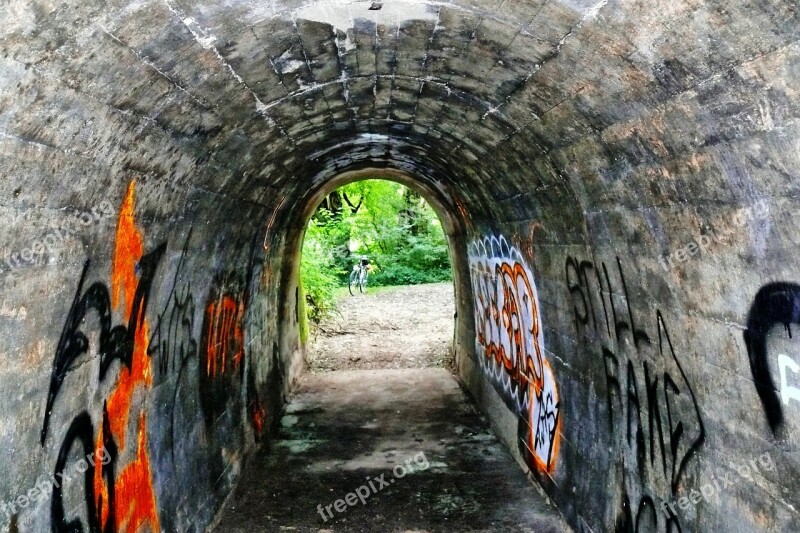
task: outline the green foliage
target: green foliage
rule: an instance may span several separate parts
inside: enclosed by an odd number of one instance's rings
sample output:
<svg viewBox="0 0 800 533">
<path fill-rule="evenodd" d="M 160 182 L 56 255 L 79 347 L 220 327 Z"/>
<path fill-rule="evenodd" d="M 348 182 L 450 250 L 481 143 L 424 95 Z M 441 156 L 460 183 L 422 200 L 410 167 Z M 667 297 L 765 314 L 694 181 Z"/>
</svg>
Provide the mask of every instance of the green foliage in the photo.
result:
<svg viewBox="0 0 800 533">
<path fill-rule="evenodd" d="M 310 221 L 304 242 L 301 270 L 302 285 L 305 289 L 309 320 L 317 322 L 335 309 L 334 289 L 338 286 L 346 285 L 350 271 L 360 256 L 367 255 L 372 266 L 369 282 L 369 286 L 402 285 L 446 281 L 451 279 L 451 274 L 446 239 L 437 216 L 431 207 L 415 192 L 400 184 L 383 180 L 366 180 L 349 184 L 335 191 L 325 199 Z"/>
<path fill-rule="evenodd" d="M 299 289 L 299 299 L 298 306 L 299 324 L 298 324 L 300 341 L 303 345 L 307 342 L 309 337 L 309 319 L 306 293 L 302 283 L 301 282 Z"/>
<path fill-rule="evenodd" d="M 312 218 L 307 229 L 303 247 L 300 273 L 302 294 L 308 319 L 316 323 L 335 308 L 335 301 L 334 290 L 341 284 L 335 270 L 333 252 L 330 246 L 325 245 L 331 240 L 331 233 L 335 228 L 327 224 L 321 224 Z"/>
<path fill-rule="evenodd" d="M 447 249 L 445 242 L 440 243 L 430 239 L 429 235 L 420 236 L 408 235 L 406 239 L 401 241 L 394 254 L 379 254 L 377 259 L 378 268 L 369 281 L 374 285 L 405 285 L 446 281 L 451 279 L 451 274 Z"/>
</svg>

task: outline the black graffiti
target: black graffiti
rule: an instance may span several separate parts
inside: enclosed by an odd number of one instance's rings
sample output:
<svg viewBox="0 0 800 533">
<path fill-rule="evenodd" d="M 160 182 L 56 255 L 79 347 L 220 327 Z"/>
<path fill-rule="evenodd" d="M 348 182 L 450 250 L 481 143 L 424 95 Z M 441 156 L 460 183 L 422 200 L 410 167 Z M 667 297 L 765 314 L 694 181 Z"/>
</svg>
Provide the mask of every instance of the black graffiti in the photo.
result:
<svg viewBox="0 0 800 533">
<path fill-rule="evenodd" d="M 620 259 L 616 258 L 619 274 L 627 309 L 628 323 L 623 319 L 624 315 L 618 312 L 611 291 L 613 287 L 605 263 L 600 263 L 604 274 L 601 278 L 599 270 L 589 261 L 578 261 L 574 258 L 567 256 L 565 267 L 567 284 L 570 293 L 580 296 L 583 308 L 583 313 L 579 313 L 577 307 L 574 308 L 576 322 L 587 327 L 590 317 L 592 321 L 592 328 L 597 331 L 597 319 L 594 305 L 591 294 L 585 294 L 584 289 L 589 290 L 591 285 L 585 271 L 594 270 L 599 296 L 607 330 L 610 336 L 611 330 L 610 324 L 614 324 L 614 332 L 617 342 L 622 342 L 624 332 L 631 332 L 635 347 L 639 347 L 641 343 L 649 343 L 650 339 L 646 332 L 636 327 L 630 297 Z M 604 292 L 603 278 L 608 292 L 608 305 L 606 305 L 606 296 Z M 570 272 L 575 274 L 578 280 L 571 280 Z M 607 314 L 610 307 L 611 317 Z"/>
<path fill-rule="evenodd" d="M 610 429 L 614 431 L 614 416 L 617 411 L 622 412 L 626 427 L 626 443 L 637 451 L 639 460 L 638 468 L 642 471 L 647 455 L 652 468 L 658 455 L 661 459 L 661 469 L 668 477 L 672 490 L 676 489 L 690 459 L 705 440 L 705 430 L 695 394 L 669 342 L 666 330 L 661 330 L 662 336 L 659 352 L 661 356 L 672 358 L 679 370 L 681 377 L 678 382 L 666 371 L 659 376 L 651 374 L 650 367 L 646 361 L 642 365 L 646 395 L 641 397 L 638 377 L 633 362 L 628 359 L 625 372 L 624 385 L 620 384 L 616 368 L 620 366 L 616 354 L 603 346 L 603 358 L 606 363 L 606 378 Z M 680 413 L 684 411 L 675 407 L 682 398 L 688 398 L 695 415 L 685 420 L 680 419 Z M 686 434 L 691 427 L 696 427 L 697 435 L 690 441 Z M 642 422 L 642 409 L 647 411 L 647 426 Z M 647 439 L 643 433 L 647 427 Z M 663 386 L 659 387 L 660 378 Z"/>
<path fill-rule="evenodd" d="M 623 482 L 620 510 L 615 521 L 614 533 L 633 533 L 658 531 L 661 522 L 662 512 L 657 508 L 655 500 L 649 495 L 645 494 L 638 501 L 638 505 L 634 506 Z M 679 533 L 683 530 L 676 516 L 669 507 L 661 506 L 665 510 L 664 531 L 669 532 L 675 531 Z"/>
<path fill-rule="evenodd" d="M 67 520 L 66 514 L 63 503 L 64 473 L 73 445 L 77 441 L 81 447 L 83 454 L 93 454 L 93 440 L 94 430 L 89 414 L 84 411 L 75 417 L 68 430 L 62 443 L 57 459 L 54 472 L 54 478 L 60 478 L 61 482 L 53 484 L 53 493 L 51 501 L 52 529 L 53 533 L 73 533 L 82 532 L 83 528 L 80 519 Z M 90 532 L 94 533 L 100 530 L 94 492 L 94 463 L 90 461 L 84 474 L 84 485 L 86 508 Z"/>
<path fill-rule="evenodd" d="M 616 420 L 620 418 L 625 427 L 623 441 L 634 453 L 639 480 L 653 479 L 646 475 L 646 470 L 660 472 L 671 493 L 676 492 L 692 458 L 705 441 L 705 428 L 696 395 L 681 362 L 661 311 L 656 309 L 651 336 L 645 322 L 634 314 L 631 296 L 620 258 L 616 258 L 616 286 L 605 263 L 596 264 L 568 257 L 565 264 L 566 283 L 571 297 L 576 329 L 596 351 L 602 362 L 606 388 L 605 392 L 609 427 L 612 435 L 617 434 Z M 617 530 L 636 531 L 641 526 L 651 529 L 656 514 L 652 512 L 652 500 L 641 499 L 635 513 L 628 501 L 623 501 L 628 513 L 617 520 Z M 681 528 L 675 519 L 667 521 L 667 529 Z M 619 298 L 624 298 L 624 304 L 620 305 Z"/>
<path fill-rule="evenodd" d="M 179 440 L 176 436 L 178 431 L 176 421 L 179 395 L 182 389 L 183 380 L 188 374 L 187 369 L 190 360 L 196 359 L 198 347 L 194 335 L 196 306 L 190 283 L 182 280 L 188 254 L 188 249 L 193 230 L 191 226 L 183 245 L 164 307 L 158 315 L 148 345 L 148 354 L 157 365 L 160 379 L 166 379 L 174 376 L 174 385 L 169 417 L 170 452 L 173 464 L 176 464 L 175 443 Z"/>
<path fill-rule="evenodd" d="M 555 435 L 558 428 L 558 424 L 560 413 L 560 402 L 555 403 L 551 390 L 544 394 L 544 389 L 541 391 L 537 392 L 537 413 L 535 417 L 537 426 L 534 435 L 534 446 L 537 448 L 547 442 L 548 448 L 546 464 L 548 470 L 551 466 L 551 462 L 553 458 L 553 449 L 555 441 Z M 520 422 L 524 422 L 524 417 L 520 417 Z"/>
<path fill-rule="evenodd" d="M 81 329 L 91 310 L 97 314 L 99 330 L 98 351 L 100 359 L 99 381 L 103 381 L 113 362 L 117 359 L 126 369 L 131 370 L 136 332 L 143 326 L 155 274 L 159 263 L 166 249 L 166 244 L 162 244 L 152 252 L 144 255 L 138 263 L 139 279 L 132 303 L 130 317 L 127 324 L 112 327 L 111 306 L 108 287 L 97 281 L 84 291 L 90 259 L 85 262 L 74 298 L 70 306 L 55 353 L 40 442 L 44 446 L 48 432 L 53 406 L 68 373 L 78 358 L 90 350 L 88 336 Z M 115 522 L 114 467 L 118 452 L 112 436 L 107 410 L 104 403 L 103 414 L 103 443 L 112 460 L 101 467 L 108 486 L 108 502 L 96 497 L 94 487 L 94 463 L 90 465 L 85 474 L 84 486 L 89 532 L 101 533 L 100 517 L 105 506 L 108 510 L 108 519 L 104 533 L 112 533 Z M 72 422 L 62 442 L 56 463 L 54 475 L 62 476 L 71 450 L 75 442 L 79 442 L 85 453 L 92 453 L 94 430 L 89 413 L 82 411 Z M 84 531 L 80 519 L 67 520 L 63 502 L 63 488 L 56 485 L 51 503 L 52 529 L 54 533 L 75 533 Z"/>
<path fill-rule="evenodd" d="M 111 435 L 111 429 L 106 407 L 104 404 L 103 415 L 103 440 L 104 452 L 110 460 L 101 463 L 103 477 L 107 480 L 108 501 L 104 502 L 102 496 L 95 493 L 94 477 L 97 464 L 92 459 L 86 463 L 87 469 L 84 473 L 84 491 L 89 533 L 114 533 L 116 524 L 115 487 L 113 481 L 115 477 L 115 466 L 118 456 L 118 449 Z M 51 501 L 51 528 L 54 533 L 75 533 L 84 531 L 80 519 L 67 520 L 63 502 L 64 483 L 73 479 L 64 473 L 73 445 L 78 442 L 85 456 L 96 455 L 97 451 L 93 449 L 94 428 L 89 413 L 84 411 L 73 419 L 60 448 L 53 476 L 57 482 L 53 484 L 53 495 Z M 105 528 L 101 526 L 99 517 L 103 516 L 103 509 L 107 506 L 109 510 L 108 518 Z"/>
<path fill-rule="evenodd" d="M 196 308 L 191 286 L 188 282 L 179 288 L 179 281 L 182 276 L 188 252 L 188 245 L 192 233 L 190 229 L 183 247 L 164 309 L 159 313 L 148 347 L 148 355 L 156 361 L 159 371 L 162 375 L 176 372 L 180 373 L 188 360 L 197 355 L 197 340 L 193 337 L 195 313 Z"/>
<path fill-rule="evenodd" d="M 537 391 L 536 396 L 536 409 L 530 420 L 527 411 L 519 411 L 515 405 L 508 406 L 517 414 L 518 423 L 517 428 L 517 440 L 519 452 L 529 465 L 535 465 L 533 448 L 537 448 L 547 443 L 547 457 L 545 463 L 546 468 L 550 468 L 553 457 L 555 439 L 559 421 L 560 411 L 560 402 L 555 403 L 551 392 Z M 541 476 L 540 480 L 545 481 L 547 477 Z M 531 428 L 531 423 L 535 424 L 535 427 Z M 533 438 L 533 442 L 529 442 L 529 438 Z"/>
<path fill-rule="evenodd" d="M 644 496 L 639 502 L 634 516 L 633 510 L 629 496 L 623 493 L 622 508 L 617 518 L 615 526 L 615 532 L 620 533 L 637 533 L 640 531 L 655 531 L 658 527 L 658 518 L 653 499 L 649 496 Z"/>
<path fill-rule="evenodd" d="M 40 441 L 44 445 L 55 400 L 71 367 L 80 356 L 88 352 L 89 346 L 88 338 L 81 330 L 82 325 L 89 312 L 93 310 L 98 314 L 100 330 L 98 351 L 100 359 L 100 381 L 102 381 L 114 361 L 119 360 L 121 364 L 130 369 L 132 361 L 135 333 L 143 322 L 156 269 L 167 245 L 163 244 L 154 251 L 142 257 L 139 263 L 140 279 L 135 292 L 130 318 L 127 326 L 119 325 L 111 327 L 111 306 L 108 288 L 100 282 L 93 283 L 84 294 L 83 289 L 91 260 L 86 261 L 56 349 Z"/>
<path fill-rule="evenodd" d="M 674 400 L 682 393 L 668 372 L 664 371 L 664 394 L 666 401 L 669 432 L 670 450 L 672 457 L 672 492 L 676 492 L 681 477 L 684 472 L 689 461 L 705 440 L 705 430 L 697 399 L 684 370 L 675 352 L 674 347 L 667 330 L 661 312 L 657 311 L 657 322 L 659 326 L 658 334 L 659 342 L 659 351 L 663 356 L 665 343 L 669 349 L 669 353 L 679 371 L 682 380 L 690 396 L 698 429 L 698 434 L 678 463 L 678 452 L 681 438 L 686 428 L 681 420 L 676 419 L 673 425 L 673 412 L 672 405 Z"/>
<path fill-rule="evenodd" d="M 756 295 L 748 313 L 747 327 L 743 334 L 748 353 L 751 371 L 757 392 L 761 401 L 769 424 L 773 434 L 777 434 L 784 422 L 783 411 L 778 392 L 770 374 L 768 362 L 767 337 L 770 330 L 778 324 L 783 325 L 791 339 L 791 324 L 800 325 L 800 286 L 794 283 L 777 282 L 764 285 Z"/>
</svg>

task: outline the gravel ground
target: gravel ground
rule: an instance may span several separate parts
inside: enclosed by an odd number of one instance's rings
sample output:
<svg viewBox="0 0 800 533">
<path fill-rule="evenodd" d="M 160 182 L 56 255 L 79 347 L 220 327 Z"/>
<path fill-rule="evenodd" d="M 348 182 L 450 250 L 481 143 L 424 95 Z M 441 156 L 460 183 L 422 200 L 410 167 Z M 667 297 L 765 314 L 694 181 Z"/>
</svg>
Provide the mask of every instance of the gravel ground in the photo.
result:
<svg viewBox="0 0 800 533">
<path fill-rule="evenodd" d="M 350 370 L 451 367 L 454 318 L 454 294 L 452 282 L 385 288 L 369 288 L 366 294 L 351 296 L 347 293 L 338 299 L 338 312 L 313 329 L 308 358 L 310 371 L 318 373 L 334 370 Z"/>
</svg>

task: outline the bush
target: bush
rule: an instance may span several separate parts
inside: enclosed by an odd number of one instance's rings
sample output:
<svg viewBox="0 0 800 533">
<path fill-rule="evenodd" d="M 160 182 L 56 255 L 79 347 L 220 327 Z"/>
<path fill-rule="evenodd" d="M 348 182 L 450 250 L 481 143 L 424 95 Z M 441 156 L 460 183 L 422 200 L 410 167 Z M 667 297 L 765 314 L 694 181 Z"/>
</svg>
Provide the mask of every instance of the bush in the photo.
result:
<svg viewBox="0 0 800 533">
<path fill-rule="evenodd" d="M 371 277 L 371 284 L 379 286 L 384 285 L 407 285 L 447 281 L 451 279 L 451 273 L 446 244 L 432 242 L 428 239 L 410 236 L 395 254 L 381 254 L 376 259 L 377 269 Z"/>
<path fill-rule="evenodd" d="M 449 270 L 441 271 L 421 271 L 405 265 L 396 265 L 388 268 L 379 270 L 370 276 L 369 284 L 373 286 L 387 286 L 410 285 L 448 281 L 452 278 Z"/>
<path fill-rule="evenodd" d="M 301 290 L 304 295 L 304 299 L 308 319 L 315 323 L 319 323 L 322 319 L 335 309 L 335 289 L 341 284 L 333 267 L 333 259 L 330 251 L 325 249 L 319 239 L 320 233 L 324 233 L 313 220 L 309 224 L 303 248 L 300 273 L 301 283 Z"/>
</svg>

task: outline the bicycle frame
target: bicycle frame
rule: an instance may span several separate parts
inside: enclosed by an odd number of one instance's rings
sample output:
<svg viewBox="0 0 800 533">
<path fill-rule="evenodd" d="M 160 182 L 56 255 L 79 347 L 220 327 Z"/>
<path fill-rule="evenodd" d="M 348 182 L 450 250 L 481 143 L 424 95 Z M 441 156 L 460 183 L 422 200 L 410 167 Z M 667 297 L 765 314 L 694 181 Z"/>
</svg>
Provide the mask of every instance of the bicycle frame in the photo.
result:
<svg viewBox="0 0 800 533">
<path fill-rule="evenodd" d="M 368 275 L 368 266 L 360 263 L 356 264 L 351 272 L 348 285 L 348 289 L 351 295 L 355 295 L 353 289 L 354 284 L 357 285 L 360 293 L 365 293 Z"/>
</svg>

